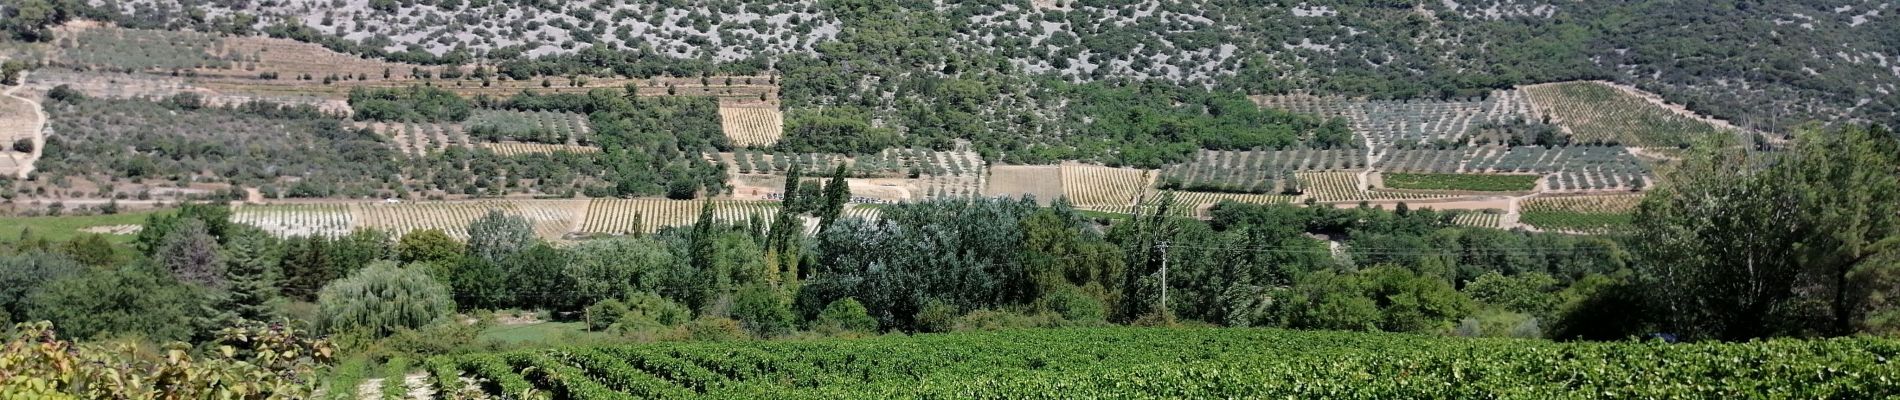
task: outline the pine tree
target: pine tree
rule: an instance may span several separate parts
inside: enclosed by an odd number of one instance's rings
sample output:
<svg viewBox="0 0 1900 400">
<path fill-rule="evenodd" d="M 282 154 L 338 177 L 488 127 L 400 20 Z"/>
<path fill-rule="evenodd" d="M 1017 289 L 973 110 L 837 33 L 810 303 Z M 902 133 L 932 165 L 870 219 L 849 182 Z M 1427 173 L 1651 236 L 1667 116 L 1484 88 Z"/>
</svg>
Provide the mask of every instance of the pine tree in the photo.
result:
<svg viewBox="0 0 1900 400">
<path fill-rule="evenodd" d="M 221 300 L 221 309 L 233 312 L 237 318 L 255 321 L 269 321 L 275 316 L 274 307 L 281 297 L 277 284 L 281 278 L 279 241 L 262 232 L 235 235 L 226 246 L 224 252 L 227 265 L 225 272 L 229 290 L 227 296 Z"/>
</svg>

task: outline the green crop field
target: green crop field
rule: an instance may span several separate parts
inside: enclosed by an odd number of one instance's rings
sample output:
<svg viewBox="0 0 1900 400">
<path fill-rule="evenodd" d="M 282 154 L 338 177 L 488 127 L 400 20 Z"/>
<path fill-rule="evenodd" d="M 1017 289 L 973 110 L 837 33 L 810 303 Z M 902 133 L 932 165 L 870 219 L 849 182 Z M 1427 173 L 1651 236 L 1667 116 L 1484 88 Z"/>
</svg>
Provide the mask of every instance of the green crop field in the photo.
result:
<svg viewBox="0 0 1900 400">
<path fill-rule="evenodd" d="M 141 225 L 152 212 L 134 212 L 117 214 L 82 216 L 0 217 L 0 241 L 17 240 L 23 230 L 31 230 L 33 237 L 56 241 L 64 241 L 85 234 L 79 230 L 92 227 L 123 225 Z M 104 235 L 110 242 L 129 243 L 135 235 L 108 235 Z"/>
<path fill-rule="evenodd" d="M 1596 213 L 1561 211 L 1525 211 L 1520 218 L 1520 222 L 1540 229 L 1573 232 L 1605 232 L 1612 229 L 1625 227 L 1632 223 L 1632 216 L 1628 214 Z"/>
<path fill-rule="evenodd" d="M 1535 190 L 1538 175 L 1457 174 L 1415 173 L 1390 173 L 1383 175 L 1386 187 L 1396 189 L 1472 191 L 1495 191 L 1502 192 Z"/>
<path fill-rule="evenodd" d="M 1787 340 L 1741 343 L 1678 344 L 1646 343 L 1564 343 L 1524 340 L 1446 338 L 1410 335 L 1211 328 L 1108 328 L 1100 329 L 1036 330 L 772 342 L 690 343 L 549 349 L 433 358 L 429 363 L 440 393 L 453 393 L 465 384 L 454 376 L 476 378 L 481 391 L 532 398 L 583 399 L 672 398 L 816 398 L 839 399 L 935 398 L 1807 398 L 1849 398 L 1900 391 L 1900 364 L 1889 361 L 1900 355 L 1900 343 L 1877 339 Z"/>
</svg>

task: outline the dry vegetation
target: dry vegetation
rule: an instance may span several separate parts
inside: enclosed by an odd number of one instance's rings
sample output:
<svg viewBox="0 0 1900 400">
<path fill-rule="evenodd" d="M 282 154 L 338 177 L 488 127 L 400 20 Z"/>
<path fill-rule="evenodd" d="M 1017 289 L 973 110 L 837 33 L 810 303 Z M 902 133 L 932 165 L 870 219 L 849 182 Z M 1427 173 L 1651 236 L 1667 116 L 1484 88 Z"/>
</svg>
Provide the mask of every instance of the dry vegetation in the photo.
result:
<svg viewBox="0 0 1900 400">
<path fill-rule="evenodd" d="M 1152 171 L 1129 168 L 1116 168 L 1077 164 L 1063 164 L 1061 168 L 1061 186 L 1064 194 L 1070 201 L 1079 206 L 1120 206 L 1133 205 L 1145 198 L 1153 198 Z"/>
</svg>

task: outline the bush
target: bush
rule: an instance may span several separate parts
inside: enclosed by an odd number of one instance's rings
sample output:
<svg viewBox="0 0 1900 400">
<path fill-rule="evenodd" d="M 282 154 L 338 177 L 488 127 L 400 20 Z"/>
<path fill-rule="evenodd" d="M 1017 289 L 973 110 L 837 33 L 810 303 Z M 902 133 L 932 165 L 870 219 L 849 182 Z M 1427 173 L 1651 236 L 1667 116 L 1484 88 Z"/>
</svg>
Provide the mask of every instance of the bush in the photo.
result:
<svg viewBox="0 0 1900 400">
<path fill-rule="evenodd" d="M 379 337 L 383 337 L 402 329 L 413 329 L 427 325 L 450 315 L 456 309 L 447 288 L 419 268 L 405 268 L 393 262 L 383 261 L 374 263 L 348 277 L 325 286 L 318 295 L 318 322 L 321 329 L 332 333 L 358 331 Z"/>
<path fill-rule="evenodd" d="M 1106 320 L 1107 311 L 1103 302 L 1083 292 L 1078 288 L 1071 286 L 1049 293 L 1042 301 L 1042 309 L 1055 313 L 1067 321 L 1084 322 L 1098 322 Z"/>
<path fill-rule="evenodd" d="M 609 299 L 594 304 L 584 309 L 585 320 L 589 330 L 602 331 L 620 322 L 621 318 L 627 315 L 629 311 L 625 303 L 614 299 Z"/>
<path fill-rule="evenodd" d="M 954 328 L 958 318 L 957 311 L 954 307 L 941 301 L 933 300 L 924 305 L 915 317 L 915 327 L 918 332 L 927 332 L 934 333 L 947 332 Z"/>
<path fill-rule="evenodd" d="M 696 341 L 721 341 L 744 340 L 748 337 L 747 332 L 741 327 L 739 322 L 733 319 L 707 316 L 691 321 L 685 325 L 689 338 Z"/>
<path fill-rule="evenodd" d="M 1043 327 L 1053 325 L 1048 315 L 1025 315 L 1019 312 L 987 310 L 974 311 L 958 318 L 954 324 L 954 331 L 990 331 L 1012 329 Z"/>
<path fill-rule="evenodd" d="M 878 328 L 878 322 L 869 315 L 865 307 L 854 298 L 846 298 L 833 302 L 822 310 L 812 328 L 822 334 L 831 335 L 850 332 L 865 333 L 875 332 Z"/>
</svg>

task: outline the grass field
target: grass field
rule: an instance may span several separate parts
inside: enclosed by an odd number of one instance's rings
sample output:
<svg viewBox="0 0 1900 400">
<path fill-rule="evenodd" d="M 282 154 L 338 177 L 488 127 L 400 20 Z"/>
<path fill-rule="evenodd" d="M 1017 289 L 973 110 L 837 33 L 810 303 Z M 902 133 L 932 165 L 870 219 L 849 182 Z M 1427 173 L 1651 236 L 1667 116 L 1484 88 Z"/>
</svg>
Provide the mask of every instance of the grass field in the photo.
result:
<svg viewBox="0 0 1900 400">
<path fill-rule="evenodd" d="M 1470 339 L 1396 334 L 1205 328 L 1100 328 L 886 336 L 866 339 L 678 343 L 559 348 L 432 358 L 427 362 L 441 393 L 454 392 L 475 377 L 478 389 L 491 394 L 572 399 L 669 398 L 876 399 L 903 398 L 1521 398 L 1753 398 L 1768 392 L 1787 398 L 1856 398 L 1872 393 L 1900 393 L 1900 380 L 1877 378 L 1900 375 L 1900 364 L 1884 361 L 1896 344 L 1883 339 L 1787 340 L 1740 343 L 1560 343 L 1547 341 Z"/>
<path fill-rule="evenodd" d="M 9 241 L 19 239 L 22 230 L 31 230 L 34 237 L 57 241 L 63 241 L 85 234 L 79 230 L 90 227 L 121 225 L 141 225 L 152 212 L 134 212 L 108 215 L 41 217 L 0 217 L 0 240 Z M 129 243 L 135 235 L 105 235 L 108 240 L 119 243 Z"/>
<path fill-rule="evenodd" d="M 1488 191 L 1505 192 L 1534 190 L 1539 176 L 1535 175 L 1455 174 L 1417 173 L 1392 173 L 1383 175 L 1386 187 L 1394 189 L 1440 190 L 1459 191 Z"/>
</svg>

